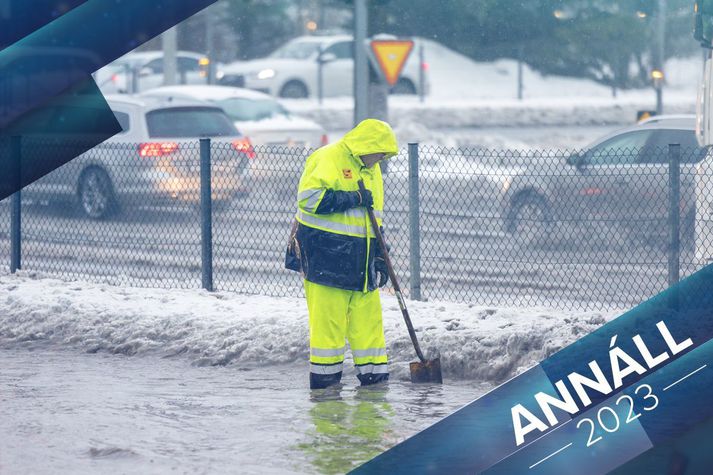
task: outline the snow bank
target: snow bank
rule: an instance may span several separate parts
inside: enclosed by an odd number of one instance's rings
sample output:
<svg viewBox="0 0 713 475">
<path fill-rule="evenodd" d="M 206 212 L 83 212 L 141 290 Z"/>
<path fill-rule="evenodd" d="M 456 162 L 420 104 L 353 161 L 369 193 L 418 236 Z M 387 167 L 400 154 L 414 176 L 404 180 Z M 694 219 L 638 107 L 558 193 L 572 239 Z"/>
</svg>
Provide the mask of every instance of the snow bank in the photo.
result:
<svg viewBox="0 0 713 475">
<path fill-rule="evenodd" d="M 396 127 L 408 123 L 418 123 L 427 128 L 440 129 L 479 127 L 557 126 L 561 125 L 578 126 L 630 125 L 635 122 L 637 110 L 655 110 L 655 94 L 649 90 L 632 92 L 615 99 L 583 97 L 536 98 L 519 101 L 515 99 L 469 99 L 465 97 L 460 100 L 441 100 L 429 99 L 421 104 L 416 97 L 391 97 L 389 104 L 389 121 Z M 339 98 L 325 101 L 321 107 L 311 101 L 286 100 L 287 107 L 296 114 L 307 117 L 321 124 L 329 131 L 351 129 L 353 117 L 351 99 Z M 674 92 L 664 95 L 666 114 L 695 113 L 695 92 L 689 93 Z"/>
<path fill-rule="evenodd" d="M 181 355 L 196 365 L 263 365 L 306 361 L 308 354 L 307 311 L 305 301 L 299 298 L 279 298 L 197 290 L 174 290 L 119 287 L 79 281 L 68 282 L 38 277 L 34 273 L 21 272 L 16 275 L 0 275 L 0 348 L 45 346 L 66 347 L 91 352 L 101 351 L 129 355 L 156 354 L 167 357 Z M 444 302 L 413 302 L 408 305 L 423 348 L 439 348 L 445 375 L 452 378 L 473 378 L 492 383 L 499 383 L 534 365 L 564 346 L 597 328 L 614 314 L 565 312 L 548 309 L 510 309 Z M 408 374 L 407 363 L 415 358 L 396 299 L 392 296 L 383 296 L 386 339 L 395 377 L 405 378 Z"/>
<path fill-rule="evenodd" d="M 416 37 L 415 55 L 420 44 L 424 45 L 425 59 L 428 64 L 430 91 L 424 103 L 419 102 L 417 97 L 391 96 L 389 100 L 389 118 L 393 125 L 417 123 L 431 129 L 508 126 L 609 125 L 632 124 L 635 120 L 637 111 L 655 109 L 655 94 L 653 88 L 619 91 L 613 98 L 611 88 L 587 79 L 540 74 L 525 64 L 523 68 L 523 100 L 517 100 L 517 62 L 508 58 L 490 62 L 477 62 L 434 41 Z M 687 58 L 672 58 L 666 62 L 667 81 L 663 91 L 665 113 L 693 113 L 702 69 L 702 56 L 697 54 Z M 353 117 L 351 97 L 326 98 L 321 106 L 316 100 L 285 100 L 285 104 L 292 112 L 315 120 L 331 131 L 351 129 Z"/>
</svg>

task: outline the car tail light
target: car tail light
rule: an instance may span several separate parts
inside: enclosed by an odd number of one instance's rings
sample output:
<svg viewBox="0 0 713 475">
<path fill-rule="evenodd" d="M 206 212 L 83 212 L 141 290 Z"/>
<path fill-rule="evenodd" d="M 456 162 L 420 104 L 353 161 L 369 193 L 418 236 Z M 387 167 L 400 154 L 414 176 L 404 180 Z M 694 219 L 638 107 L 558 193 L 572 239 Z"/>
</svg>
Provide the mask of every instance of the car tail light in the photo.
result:
<svg viewBox="0 0 713 475">
<path fill-rule="evenodd" d="M 111 77 L 111 80 L 115 85 L 118 81 L 118 74 L 113 74 Z"/>
<path fill-rule="evenodd" d="M 139 149 L 139 153 L 141 157 L 160 157 L 172 154 L 178 150 L 179 146 L 176 142 L 151 142 L 149 143 L 144 143 L 140 144 Z"/>
<path fill-rule="evenodd" d="M 429 64 L 425 61 L 421 63 L 421 69 L 424 71 L 428 71 L 429 69 Z"/>
<path fill-rule="evenodd" d="M 238 151 L 244 153 L 248 158 L 253 159 L 256 155 L 252 144 L 248 137 L 243 137 L 232 142 L 233 148 Z"/>
<path fill-rule="evenodd" d="M 324 146 L 328 144 L 329 142 L 327 134 L 322 134 L 321 139 L 321 145 Z"/>
</svg>

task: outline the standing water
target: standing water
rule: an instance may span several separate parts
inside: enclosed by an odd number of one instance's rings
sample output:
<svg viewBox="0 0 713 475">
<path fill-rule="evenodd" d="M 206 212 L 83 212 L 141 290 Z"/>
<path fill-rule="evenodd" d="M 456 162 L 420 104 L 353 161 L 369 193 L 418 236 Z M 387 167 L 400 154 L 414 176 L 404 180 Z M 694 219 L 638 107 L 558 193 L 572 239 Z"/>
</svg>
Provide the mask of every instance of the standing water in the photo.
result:
<svg viewBox="0 0 713 475">
<path fill-rule="evenodd" d="M 460 408 L 490 388 L 471 381 L 447 382 L 443 385 L 418 385 L 396 380 L 383 387 L 358 388 L 352 374 L 344 375 L 344 387 L 315 391 L 308 390 L 307 364 L 263 366 L 195 366 L 185 359 L 145 355 L 131 357 L 101 353 L 79 353 L 75 351 L 24 346 L 0 350 L 0 473 L 344 473 Z"/>
</svg>

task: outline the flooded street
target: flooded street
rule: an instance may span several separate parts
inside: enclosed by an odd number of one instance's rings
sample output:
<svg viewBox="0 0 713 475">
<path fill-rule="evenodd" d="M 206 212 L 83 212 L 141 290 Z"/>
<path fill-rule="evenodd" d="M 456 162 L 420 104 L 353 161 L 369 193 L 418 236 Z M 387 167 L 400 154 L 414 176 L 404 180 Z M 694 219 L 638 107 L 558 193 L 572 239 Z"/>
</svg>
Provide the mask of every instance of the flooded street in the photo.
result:
<svg viewBox="0 0 713 475">
<path fill-rule="evenodd" d="M 23 346 L 0 349 L 0 473 L 342 473 L 380 453 L 476 398 L 490 388 L 472 381 L 448 381 L 442 386 L 417 386 L 405 381 L 392 381 L 387 387 L 359 389 L 351 371 L 344 375 L 344 388 L 309 392 L 306 363 L 258 367 L 218 366 L 196 366 L 181 357 L 167 358 L 149 355 L 131 356 Z"/>
</svg>

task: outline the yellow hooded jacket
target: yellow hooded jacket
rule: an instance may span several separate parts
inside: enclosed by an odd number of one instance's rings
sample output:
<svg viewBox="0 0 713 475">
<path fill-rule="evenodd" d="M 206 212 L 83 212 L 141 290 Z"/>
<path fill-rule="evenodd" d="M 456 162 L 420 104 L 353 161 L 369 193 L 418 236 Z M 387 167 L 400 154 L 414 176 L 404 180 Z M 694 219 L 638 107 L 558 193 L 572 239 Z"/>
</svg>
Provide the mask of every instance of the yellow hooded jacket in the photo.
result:
<svg viewBox="0 0 713 475">
<path fill-rule="evenodd" d="M 365 185 L 372 193 L 377 221 L 381 225 L 384 195 L 381 171 L 378 163 L 370 169 L 366 168 L 359 157 L 375 153 L 386 153 L 386 159 L 398 154 L 398 145 L 393 131 L 387 123 L 374 119 L 366 119 L 345 135 L 340 141 L 321 148 L 308 157 L 299 185 L 297 200 L 298 209 L 296 219 L 298 225 L 286 257 L 286 268 L 303 272 L 306 281 L 349 290 L 369 291 L 377 288 L 373 263 L 377 247 L 365 208 L 359 206 L 358 180 L 364 180 Z"/>
</svg>

